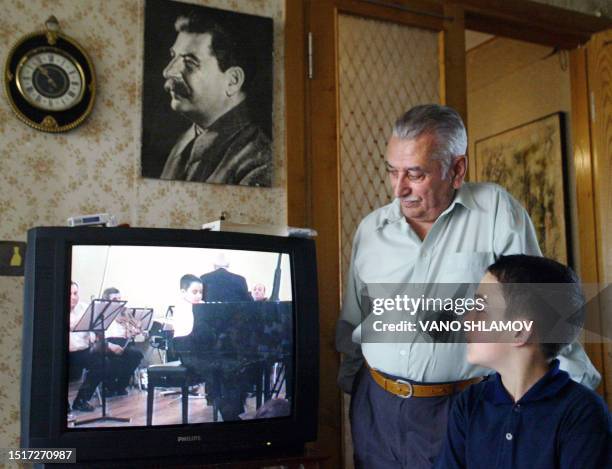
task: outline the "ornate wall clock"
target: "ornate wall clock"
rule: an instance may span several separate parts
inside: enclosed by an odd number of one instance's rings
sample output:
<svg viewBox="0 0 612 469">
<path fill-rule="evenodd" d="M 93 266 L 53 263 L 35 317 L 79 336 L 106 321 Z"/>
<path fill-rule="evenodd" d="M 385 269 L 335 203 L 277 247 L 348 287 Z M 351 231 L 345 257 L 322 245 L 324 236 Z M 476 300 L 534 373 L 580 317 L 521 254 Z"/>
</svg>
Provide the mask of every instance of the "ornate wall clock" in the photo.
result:
<svg viewBox="0 0 612 469">
<path fill-rule="evenodd" d="M 18 118 L 30 126 L 42 131 L 53 132 L 61 132 L 71 130 L 83 122 L 92 111 L 95 95 L 95 72 L 92 62 L 82 47 L 74 40 L 60 33 L 57 19 L 52 16 L 46 21 L 46 30 L 29 34 L 18 41 L 9 52 L 5 67 L 4 83 L 6 93 L 12 108 Z"/>
</svg>

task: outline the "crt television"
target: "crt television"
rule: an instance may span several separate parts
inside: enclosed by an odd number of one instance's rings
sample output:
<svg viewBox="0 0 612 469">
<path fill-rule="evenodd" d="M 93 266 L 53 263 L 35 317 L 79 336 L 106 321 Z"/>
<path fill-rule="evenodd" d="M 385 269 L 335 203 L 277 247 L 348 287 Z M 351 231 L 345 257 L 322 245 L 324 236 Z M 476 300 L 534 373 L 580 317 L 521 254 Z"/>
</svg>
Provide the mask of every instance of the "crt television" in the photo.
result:
<svg viewBox="0 0 612 469">
<path fill-rule="evenodd" d="M 306 442 L 316 439 L 318 395 L 318 301 L 315 246 L 311 239 L 238 233 L 164 229 L 83 227 L 77 228 L 43 227 L 28 231 L 25 282 L 21 418 L 22 447 L 32 448 L 76 448 L 77 463 L 103 465 L 116 461 L 172 461 L 180 457 L 202 461 L 256 454 L 268 455 L 302 450 Z M 188 398 L 177 386 L 177 375 L 181 386 L 188 386 Z M 185 398 L 189 413 L 182 413 Z"/>
</svg>

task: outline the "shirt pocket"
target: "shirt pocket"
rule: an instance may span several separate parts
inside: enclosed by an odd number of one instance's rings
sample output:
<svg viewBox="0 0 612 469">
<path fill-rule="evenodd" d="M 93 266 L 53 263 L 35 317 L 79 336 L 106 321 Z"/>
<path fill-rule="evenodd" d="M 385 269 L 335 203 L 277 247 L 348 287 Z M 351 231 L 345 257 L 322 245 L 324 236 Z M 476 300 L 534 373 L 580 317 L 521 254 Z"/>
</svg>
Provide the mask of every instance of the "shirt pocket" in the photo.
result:
<svg viewBox="0 0 612 469">
<path fill-rule="evenodd" d="M 493 252 L 460 252 L 448 254 L 444 259 L 442 265 L 440 274 L 438 277 L 440 283 L 479 283 L 486 271 L 489 265 L 493 263 L 495 258 Z"/>
</svg>

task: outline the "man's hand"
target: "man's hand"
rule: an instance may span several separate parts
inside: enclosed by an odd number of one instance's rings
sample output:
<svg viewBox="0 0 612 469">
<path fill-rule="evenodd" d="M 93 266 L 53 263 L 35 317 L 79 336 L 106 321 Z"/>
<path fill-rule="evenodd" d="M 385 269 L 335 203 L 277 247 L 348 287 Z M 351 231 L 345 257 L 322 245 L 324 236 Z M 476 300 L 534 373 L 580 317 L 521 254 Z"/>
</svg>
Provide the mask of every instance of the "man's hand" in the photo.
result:
<svg viewBox="0 0 612 469">
<path fill-rule="evenodd" d="M 109 342 L 107 345 L 108 350 L 117 355 L 121 355 L 123 352 L 123 348 L 120 346 L 116 344 L 112 343 Z"/>
</svg>

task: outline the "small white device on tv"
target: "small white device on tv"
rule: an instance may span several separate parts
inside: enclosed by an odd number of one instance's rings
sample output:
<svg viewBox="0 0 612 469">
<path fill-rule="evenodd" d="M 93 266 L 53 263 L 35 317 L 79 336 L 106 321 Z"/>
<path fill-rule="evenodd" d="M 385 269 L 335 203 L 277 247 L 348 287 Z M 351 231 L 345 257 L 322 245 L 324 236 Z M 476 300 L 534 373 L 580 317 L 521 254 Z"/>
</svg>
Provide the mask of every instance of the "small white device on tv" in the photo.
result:
<svg viewBox="0 0 612 469">
<path fill-rule="evenodd" d="M 107 213 L 98 213 L 100 214 L 83 215 L 71 217 L 67 218 L 67 223 L 69 227 L 100 225 L 110 227 L 117 226 L 116 219 L 114 216 Z"/>
</svg>

